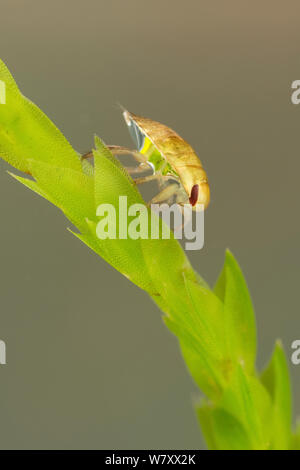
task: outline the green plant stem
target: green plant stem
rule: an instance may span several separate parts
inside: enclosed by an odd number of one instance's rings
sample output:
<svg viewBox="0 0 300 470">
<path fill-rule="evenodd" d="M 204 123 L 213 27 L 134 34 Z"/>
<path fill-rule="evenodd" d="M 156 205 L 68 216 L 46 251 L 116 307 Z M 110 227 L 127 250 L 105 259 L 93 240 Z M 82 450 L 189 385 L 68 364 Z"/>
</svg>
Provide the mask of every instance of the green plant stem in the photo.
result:
<svg viewBox="0 0 300 470">
<path fill-rule="evenodd" d="M 203 395 L 196 407 L 199 420 L 209 448 L 214 449 L 279 449 L 300 448 L 300 434 L 291 432 L 291 397 L 290 382 L 287 364 L 281 344 L 277 342 L 270 362 L 261 376 L 256 372 L 256 330 L 254 313 L 247 286 L 237 262 L 228 250 L 226 254 L 224 266 L 214 289 L 210 289 L 205 281 L 194 271 L 181 247 L 171 234 L 170 239 L 114 239 L 100 240 L 97 236 L 97 207 L 104 203 L 113 204 L 118 217 L 118 199 L 120 195 L 127 195 L 128 204 L 143 203 L 142 197 L 128 174 L 99 139 L 95 139 L 94 168 L 87 162 L 82 163 L 78 155 L 62 134 L 40 109 L 22 95 L 6 66 L 0 61 L 1 91 L 5 90 L 5 96 L 0 105 L 0 156 L 17 169 L 25 173 L 25 177 L 12 175 L 20 182 L 58 207 L 77 228 L 76 236 L 129 279 L 147 292 L 163 312 L 166 325 L 178 338 L 183 356 L 190 373 Z M 163 226 L 160 221 L 160 234 Z"/>
</svg>

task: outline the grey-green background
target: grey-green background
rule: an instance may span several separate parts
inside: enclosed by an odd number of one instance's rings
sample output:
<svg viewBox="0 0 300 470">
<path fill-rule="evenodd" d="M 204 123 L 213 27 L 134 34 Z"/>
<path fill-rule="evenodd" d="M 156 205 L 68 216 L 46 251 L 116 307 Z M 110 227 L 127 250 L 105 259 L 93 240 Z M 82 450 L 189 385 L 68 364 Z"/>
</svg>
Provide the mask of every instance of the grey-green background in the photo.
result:
<svg viewBox="0 0 300 470">
<path fill-rule="evenodd" d="M 300 78 L 299 55 L 299 2 L 231 1 L 127 0 L 123 1 L 69 0 L 0 0 L 0 25 L 1 58 L 7 63 L 23 92 L 47 113 L 79 151 L 89 151 L 95 131 L 108 143 L 127 145 L 131 143 L 116 103 L 120 102 L 136 113 L 164 122 L 177 130 L 193 145 L 202 159 L 211 181 L 212 201 L 205 219 L 205 249 L 188 253 L 194 266 L 212 285 L 222 265 L 225 247 L 230 247 L 240 262 L 249 284 L 257 314 L 259 347 L 258 366 L 262 367 L 269 358 L 276 338 L 282 338 L 288 357 L 291 353 L 291 341 L 300 338 L 299 305 L 299 151 L 300 107 L 290 104 L 291 82 Z M 0 293 L 1 297 L 0 336 L 7 344 L 7 366 L 0 366 L 0 448 L 205 448 L 192 408 L 196 390 L 185 368 L 176 340 L 164 326 L 158 310 L 147 296 L 66 231 L 67 221 L 58 210 L 11 179 L 6 172 L 8 165 L 0 161 Z M 294 414 L 300 414 L 300 367 L 290 364 L 294 397 Z"/>
</svg>

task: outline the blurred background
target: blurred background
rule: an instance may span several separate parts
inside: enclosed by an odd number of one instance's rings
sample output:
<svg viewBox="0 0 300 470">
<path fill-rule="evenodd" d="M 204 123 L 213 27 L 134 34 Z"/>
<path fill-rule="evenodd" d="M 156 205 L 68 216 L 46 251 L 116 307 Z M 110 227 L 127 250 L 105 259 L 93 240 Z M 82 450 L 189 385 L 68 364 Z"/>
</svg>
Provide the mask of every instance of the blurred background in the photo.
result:
<svg viewBox="0 0 300 470">
<path fill-rule="evenodd" d="M 212 286 L 222 266 L 226 246 L 231 249 L 239 261 L 249 285 L 257 315 L 259 349 L 257 367 L 262 368 L 269 358 L 276 338 L 281 338 L 289 359 L 292 340 L 300 339 L 299 305 L 299 135 L 300 107 L 291 103 L 291 82 L 300 78 L 299 59 L 299 1 L 271 2 L 151 0 L 65 1 L 10 0 L 1 4 L 0 54 L 13 74 L 23 93 L 39 105 L 64 133 L 78 151 L 86 153 L 92 146 L 94 132 L 107 143 L 131 146 L 131 140 L 116 103 L 120 102 L 133 112 L 163 122 L 178 131 L 198 151 L 209 176 L 213 199 L 205 217 L 205 247 L 201 251 L 188 253 L 193 265 Z M 188 449 L 205 447 L 193 410 L 193 400 L 197 393 L 179 352 L 177 341 L 164 326 L 160 312 L 147 296 L 66 231 L 68 222 L 58 210 L 10 178 L 5 171 L 10 167 L 0 160 L 0 283 L 1 287 L 0 338 L 7 344 L 7 366 L 0 366 L 0 448 Z M 300 414 L 300 366 L 293 366 L 289 360 L 294 392 L 294 415 Z"/>
</svg>

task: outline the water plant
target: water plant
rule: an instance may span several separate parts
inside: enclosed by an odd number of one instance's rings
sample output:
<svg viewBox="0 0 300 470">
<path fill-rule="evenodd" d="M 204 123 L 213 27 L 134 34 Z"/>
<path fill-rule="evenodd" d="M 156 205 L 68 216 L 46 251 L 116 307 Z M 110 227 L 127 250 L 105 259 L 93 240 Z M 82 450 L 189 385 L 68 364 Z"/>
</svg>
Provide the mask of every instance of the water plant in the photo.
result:
<svg viewBox="0 0 300 470">
<path fill-rule="evenodd" d="M 12 76 L 4 63 L 0 60 L 0 156 L 24 175 L 10 174 L 21 183 L 59 208 L 77 229 L 73 234 L 149 295 L 163 312 L 163 319 L 168 328 L 176 335 L 188 370 L 202 393 L 202 397 L 196 405 L 196 412 L 209 449 L 300 449 L 300 430 L 292 433 L 291 388 L 287 362 L 281 343 L 277 340 L 271 359 L 263 372 L 259 373 L 255 367 L 257 349 L 255 317 L 248 289 L 239 265 L 230 251 L 226 252 L 224 266 L 214 288 L 210 288 L 203 278 L 194 270 L 179 243 L 172 235 L 169 239 L 98 239 L 96 232 L 98 218 L 96 209 L 100 204 L 109 203 L 118 211 L 119 195 L 126 195 L 129 204 L 144 202 L 136 186 L 121 164 L 97 136 L 95 140 L 94 165 L 82 159 L 59 130 L 37 106 L 21 94 Z"/>
</svg>

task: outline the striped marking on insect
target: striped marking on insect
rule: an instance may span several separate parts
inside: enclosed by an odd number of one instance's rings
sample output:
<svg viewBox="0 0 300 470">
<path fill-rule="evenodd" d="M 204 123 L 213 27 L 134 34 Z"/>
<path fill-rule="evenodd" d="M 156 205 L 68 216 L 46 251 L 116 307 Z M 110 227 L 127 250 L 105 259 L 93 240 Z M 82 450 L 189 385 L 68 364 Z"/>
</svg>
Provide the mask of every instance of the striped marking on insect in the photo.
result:
<svg viewBox="0 0 300 470">
<path fill-rule="evenodd" d="M 169 204 L 173 202 L 180 204 L 190 204 L 193 210 L 198 211 L 205 209 L 208 205 L 210 200 L 210 190 L 207 176 L 200 160 L 190 145 L 172 129 L 160 123 L 147 118 L 141 117 L 123 109 L 123 114 L 124 118 L 137 149 L 137 151 L 131 150 L 118 146 L 107 146 L 116 155 L 131 154 L 139 164 L 139 166 L 127 169 L 130 173 L 138 175 L 148 169 L 152 169 L 152 174 L 147 176 L 141 177 L 134 180 L 138 185 L 153 180 L 157 180 L 160 191 L 149 203 L 161 203 L 165 202 Z M 83 159 L 93 155 L 89 152 Z"/>
</svg>

